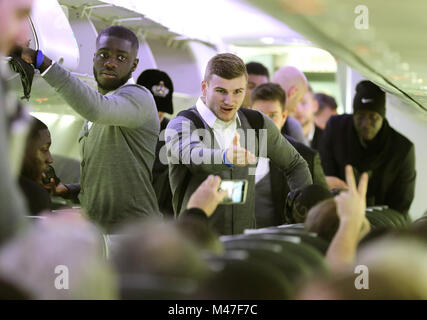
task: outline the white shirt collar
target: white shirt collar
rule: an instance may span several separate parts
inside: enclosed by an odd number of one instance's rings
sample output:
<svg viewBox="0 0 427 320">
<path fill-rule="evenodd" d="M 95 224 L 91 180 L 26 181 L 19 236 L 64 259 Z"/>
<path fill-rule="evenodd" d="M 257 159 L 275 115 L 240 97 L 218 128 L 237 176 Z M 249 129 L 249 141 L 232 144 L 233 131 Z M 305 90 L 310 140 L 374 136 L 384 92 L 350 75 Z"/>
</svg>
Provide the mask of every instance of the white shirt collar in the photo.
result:
<svg viewBox="0 0 427 320">
<path fill-rule="evenodd" d="M 310 143 L 313 139 L 315 131 L 316 126 L 313 122 L 313 126 L 312 129 L 309 133 L 307 138 Z"/>
<path fill-rule="evenodd" d="M 196 103 L 196 108 L 203 120 L 208 124 L 210 128 L 213 128 L 215 124 L 216 125 L 220 127 L 227 127 L 235 121 L 240 127 L 241 123 L 241 122 L 237 112 L 236 113 L 233 119 L 229 122 L 225 122 L 219 119 L 206 105 L 202 100 L 200 97 L 199 97 Z"/>
</svg>

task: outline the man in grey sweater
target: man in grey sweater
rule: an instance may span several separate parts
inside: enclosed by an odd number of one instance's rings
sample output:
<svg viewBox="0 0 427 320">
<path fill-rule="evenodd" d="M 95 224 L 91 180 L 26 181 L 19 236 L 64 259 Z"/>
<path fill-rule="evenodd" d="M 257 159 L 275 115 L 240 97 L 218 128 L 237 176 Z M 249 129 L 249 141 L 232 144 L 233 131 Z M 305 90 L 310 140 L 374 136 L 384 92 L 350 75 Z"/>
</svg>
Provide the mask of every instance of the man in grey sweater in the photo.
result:
<svg viewBox="0 0 427 320">
<path fill-rule="evenodd" d="M 272 121 L 267 117 L 256 111 L 246 109 L 246 111 L 263 119 L 263 126 L 259 133 L 259 141 L 249 145 L 250 135 L 255 136 L 251 121 L 240 108 L 244 98 L 247 85 L 247 76 L 245 64 L 240 58 L 232 54 L 219 54 L 212 58 L 208 64 L 202 86 L 203 94 L 194 107 L 186 110 L 202 121 L 206 134 L 202 140 L 199 136 L 200 130 L 196 132 L 197 125 L 187 117 L 179 115 L 169 122 L 166 133 L 166 144 L 169 155 L 169 164 L 170 182 L 173 195 L 173 206 L 176 215 L 185 214 L 186 205 L 191 195 L 209 174 L 215 174 L 224 179 L 248 179 L 248 191 L 246 203 L 233 205 L 220 205 L 209 219 L 209 224 L 220 234 L 233 234 L 242 233 L 246 228 L 255 228 L 254 199 L 255 153 L 268 158 L 286 173 L 291 190 L 312 184 L 311 176 L 306 162 L 281 134 Z"/>
<path fill-rule="evenodd" d="M 151 183 L 156 144 L 160 128 L 155 102 L 150 92 L 144 87 L 134 84 L 130 81 L 131 75 L 137 66 L 138 39 L 132 31 L 120 26 L 112 26 L 101 31 L 97 39 L 94 60 L 94 75 L 98 85 L 98 92 L 90 88 L 59 65 L 40 53 L 28 49 L 24 49 L 23 58 L 36 65 L 44 78 L 72 108 L 87 120 L 79 138 L 81 149 L 81 174 L 79 199 L 91 219 L 108 230 L 129 219 L 160 214 L 155 194 Z M 62 185 L 62 190 L 57 190 L 60 194 L 66 192 Z"/>
</svg>

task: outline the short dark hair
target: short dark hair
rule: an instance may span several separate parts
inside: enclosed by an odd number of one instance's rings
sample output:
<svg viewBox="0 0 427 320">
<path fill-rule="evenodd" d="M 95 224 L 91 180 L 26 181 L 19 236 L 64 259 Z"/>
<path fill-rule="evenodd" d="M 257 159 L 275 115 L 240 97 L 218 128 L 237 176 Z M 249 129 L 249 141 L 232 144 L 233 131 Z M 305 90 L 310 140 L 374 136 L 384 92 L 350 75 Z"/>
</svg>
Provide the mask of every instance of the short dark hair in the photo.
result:
<svg viewBox="0 0 427 320">
<path fill-rule="evenodd" d="M 285 110 L 286 100 L 286 94 L 279 84 L 268 82 L 270 83 L 265 83 L 260 85 L 253 90 L 251 94 L 251 103 L 255 102 L 257 100 L 276 101 L 276 100 L 280 102 L 283 111 Z"/>
<path fill-rule="evenodd" d="M 132 49 L 135 49 L 137 52 L 139 48 L 139 41 L 137 37 L 134 32 L 127 28 L 122 26 L 114 25 L 115 26 L 110 26 L 102 30 L 99 34 L 96 40 L 97 43 L 101 37 L 104 36 L 112 36 L 126 40 L 130 41 L 132 45 Z"/>
<path fill-rule="evenodd" d="M 41 137 L 40 132 L 44 130 L 48 130 L 48 127 L 41 121 L 35 117 L 31 116 L 31 122 L 26 142 L 25 153 L 23 159 L 23 163 L 21 167 L 21 175 L 22 175 L 34 181 L 38 181 L 41 174 L 42 173 L 40 163 L 35 156 L 36 154 L 36 148 L 38 141 Z"/>
<path fill-rule="evenodd" d="M 216 75 L 222 78 L 229 80 L 239 77 L 243 75 L 247 78 L 247 74 L 246 67 L 242 59 L 235 55 L 230 53 L 226 53 L 222 54 L 218 54 L 209 60 L 205 73 L 204 80 L 209 81 L 212 75 Z"/>
<path fill-rule="evenodd" d="M 329 242 L 331 242 L 335 235 L 338 229 L 339 225 L 339 218 L 337 212 L 336 204 L 335 200 L 332 198 L 323 201 L 317 204 L 317 205 L 310 209 L 304 225 L 306 231 L 311 232 L 317 233 L 320 237 Z"/>
<path fill-rule="evenodd" d="M 247 73 L 250 74 L 259 75 L 263 75 L 267 77 L 268 79 L 270 78 L 268 69 L 262 64 L 257 62 L 250 62 L 246 64 Z"/>
<path fill-rule="evenodd" d="M 32 116 L 31 115 L 32 120 L 31 127 L 30 125 L 30 130 L 28 135 L 28 139 L 31 140 L 39 138 L 39 132 L 43 130 L 48 130 L 48 128 L 45 123 L 44 123 L 38 119 Z"/>
<path fill-rule="evenodd" d="M 329 108 L 335 110 L 337 109 L 337 104 L 334 98 L 333 97 L 323 93 L 316 93 L 314 96 L 314 98 L 318 101 L 319 107 L 317 114 L 318 113 L 322 112 L 325 108 Z"/>
</svg>

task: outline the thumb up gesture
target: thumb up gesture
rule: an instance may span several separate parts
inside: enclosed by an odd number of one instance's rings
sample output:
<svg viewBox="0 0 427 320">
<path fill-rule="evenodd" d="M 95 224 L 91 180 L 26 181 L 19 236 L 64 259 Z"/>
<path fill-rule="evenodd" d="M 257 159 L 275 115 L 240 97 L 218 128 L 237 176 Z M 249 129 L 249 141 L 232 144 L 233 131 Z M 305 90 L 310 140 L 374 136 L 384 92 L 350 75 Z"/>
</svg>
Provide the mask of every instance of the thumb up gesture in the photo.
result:
<svg viewBox="0 0 427 320">
<path fill-rule="evenodd" d="M 244 167 L 242 166 L 246 166 L 249 164 L 255 164 L 256 162 L 255 156 L 250 152 L 240 146 L 240 136 L 237 132 L 233 138 L 232 145 L 227 149 L 226 153 L 226 157 L 228 161 L 234 165 Z"/>
</svg>

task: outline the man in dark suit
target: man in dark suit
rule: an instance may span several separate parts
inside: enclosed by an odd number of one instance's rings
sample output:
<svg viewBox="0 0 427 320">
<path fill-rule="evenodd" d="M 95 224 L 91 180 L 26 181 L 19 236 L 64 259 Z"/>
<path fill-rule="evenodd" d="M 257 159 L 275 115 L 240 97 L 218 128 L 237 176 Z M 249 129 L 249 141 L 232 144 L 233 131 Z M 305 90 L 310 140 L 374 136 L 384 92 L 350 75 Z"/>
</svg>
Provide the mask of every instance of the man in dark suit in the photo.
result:
<svg viewBox="0 0 427 320">
<path fill-rule="evenodd" d="M 282 170 L 265 158 L 261 158 L 258 163 L 256 174 L 255 206 L 257 223 L 257 227 L 264 227 L 292 222 L 294 221 L 284 221 L 286 199 L 290 190 L 285 176 Z M 286 104 L 286 95 L 280 85 L 272 83 L 267 83 L 259 86 L 254 90 L 251 97 L 252 105 L 252 109 L 262 112 L 271 119 L 279 130 L 286 120 L 287 114 L 285 106 Z M 321 164 L 319 153 L 290 137 L 285 136 L 289 142 L 301 155 L 306 161 L 313 179 L 313 183 L 328 189 Z"/>
<path fill-rule="evenodd" d="M 305 140 L 307 145 L 316 150 L 319 150 L 320 146 L 321 139 L 324 131 L 315 124 L 315 115 L 319 108 L 319 102 L 314 98 L 314 94 L 311 86 L 308 86 L 308 90 L 305 94 L 302 100 L 298 105 L 296 109 L 295 117 L 298 121 L 301 124 Z"/>
<path fill-rule="evenodd" d="M 337 115 L 337 103 L 333 97 L 324 93 L 315 93 L 314 97 L 318 104 L 318 109 L 315 115 L 314 119 L 316 126 L 323 130 L 324 130 L 328 121 L 333 115 Z"/>
</svg>

